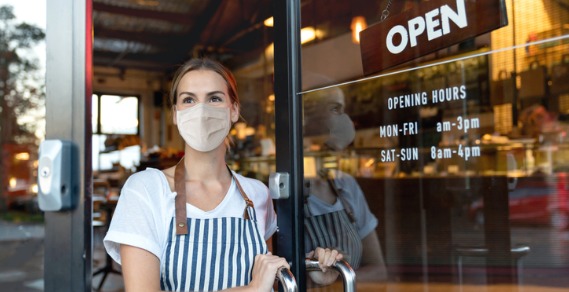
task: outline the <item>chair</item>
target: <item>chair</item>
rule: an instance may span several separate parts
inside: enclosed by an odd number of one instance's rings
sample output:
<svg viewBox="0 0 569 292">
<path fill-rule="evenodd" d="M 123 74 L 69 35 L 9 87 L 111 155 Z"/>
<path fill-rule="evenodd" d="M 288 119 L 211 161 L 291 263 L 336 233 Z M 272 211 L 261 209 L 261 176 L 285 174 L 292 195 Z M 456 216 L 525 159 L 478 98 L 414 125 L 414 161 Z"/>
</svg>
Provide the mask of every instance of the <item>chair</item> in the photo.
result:
<svg viewBox="0 0 569 292">
<path fill-rule="evenodd" d="M 116 202 L 109 200 L 109 196 L 111 187 L 108 181 L 104 180 L 94 180 L 93 185 L 93 195 L 92 199 L 93 203 L 93 218 L 92 223 L 93 227 L 103 228 L 107 229 L 109 226 L 116 203 Z M 113 263 L 113 259 L 105 252 L 105 265 L 93 273 L 93 276 L 103 273 L 103 276 L 98 286 L 96 291 L 100 291 L 109 273 L 120 275 L 123 274 L 114 268 Z"/>
</svg>

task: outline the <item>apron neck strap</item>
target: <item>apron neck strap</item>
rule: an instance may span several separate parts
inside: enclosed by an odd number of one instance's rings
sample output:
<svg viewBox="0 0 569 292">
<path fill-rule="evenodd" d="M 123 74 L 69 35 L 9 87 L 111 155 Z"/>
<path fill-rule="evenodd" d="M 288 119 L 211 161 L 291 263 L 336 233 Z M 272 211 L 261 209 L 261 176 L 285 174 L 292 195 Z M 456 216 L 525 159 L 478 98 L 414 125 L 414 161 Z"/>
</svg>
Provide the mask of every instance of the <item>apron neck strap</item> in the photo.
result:
<svg viewBox="0 0 569 292">
<path fill-rule="evenodd" d="M 176 166 L 174 180 L 175 190 L 177 194 L 175 198 L 175 210 L 176 234 L 179 235 L 184 234 L 188 234 L 187 224 L 186 198 L 185 177 L 185 173 L 184 158 L 182 158 Z"/>
<path fill-rule="evenodd" d="M 354 223 L 355 221 L 355 217 L 352 210 L 350 206 L 343 196 L 342 196 L 340 191 L 337 186 L 335 181 L 335 177 L 330 174 L 330 170 L 326 171 L 325 179 L 326 179 L 328 183 L 330 188 L 334 194 L 341 202 L 351 222 Z"/>
<path fill-rule="evenodd" d="M 184 158 L 182 158 L 175 167 L 174 184 L 175 190 L 177 194 L 175 198 L 175 211 L 176 233 L 177 235 L 188 234 L 187 224 L 187 214 L 186 205 L 187 199 L 186 194 L 185 171 Z M 227 168 L 233 180 L 234 179 L 239 192 L 246 203 L 243 218 L 249 220 L 250 216 L 248 211 L 249 207 L 254 209 L 254 205 L 245 192 L 238 180 L 227 165 Z"/>
<path fill-rule="evenodd" d="M 233 173 L 229 167 L 228 165 L 227 168 L 233 179 L 234 179 L 239 192 L 246 203 L 245 209 L 244 211 L 243 218 L 247 220 L 251 219 L 248 211 L 249 207 L 254 209 L 254 203 L 249 198 L 243 189 L 239 181 L 233 174 Z"/>
</svg>

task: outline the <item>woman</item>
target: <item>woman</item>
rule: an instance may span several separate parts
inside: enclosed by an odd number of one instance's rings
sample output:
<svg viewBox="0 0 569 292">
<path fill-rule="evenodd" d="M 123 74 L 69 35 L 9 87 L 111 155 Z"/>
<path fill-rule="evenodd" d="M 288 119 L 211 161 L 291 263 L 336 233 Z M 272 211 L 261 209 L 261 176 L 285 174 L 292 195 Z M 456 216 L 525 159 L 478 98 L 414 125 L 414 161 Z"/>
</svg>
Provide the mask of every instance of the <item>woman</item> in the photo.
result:
<svg viewBox="0 0 569 292">
<path fill-rule="evenodd" d="M 196 291 L 239 290 L 268 291 L 272 289 L 277 271 L 280 267 L 290 267 L 285 259 L 271 254 L 268 250 L 271 236 L 277 230 L 276 217 L 266 186 L 259 181 L 238 175 L 227 167 L 225 160 L 228 144 L 226 139 L 231 127 L 239 118 L 239 104 L 235 80 L 230 71 L 217 62 L 207 59 L 192 59 L 181 66 L 174 76 L 170 97 L 172 104 L 173 120 L 185 142 L 185 157 L 175 166 L 161 171 L 150 168 L 130 176 L 122 189 L 120 198 L 104 243 L 108 253 L 121 265 L 126 291 Z M 328 267 L 341 257 L 338 252 L 325 249 L 316 249 L 316 256 L 323 267 Z M 325 280 L 331 278 L 332 271 L 318 276 Z"/>
<path fill-rule="evenodd" d="M 305 220 L 305 245 L 308 250 L 318 247 L 326 247 L 341 251 L 345 258 L 356 271 L 356 280 L 367 282 L 385 281 L 388 277 L 379 240 L 375 230 L 378 224 L 378 220 L 371 212 L 362 191 L 354 177 L 337 169 L 329 169 L 324 167 L 324 162 L 320 160 L 326 156 L 316 154 L 314 160 L 316 165 L 304 167 L 307 169 L 314 169 L 313 174 L 305 173 L 306 177 L 305 200 L 304 208 Z M 319 151 L 333 155 L 339 151 L 343 150 L 352 143 L 355 137 L 355 128 L 349 116 L 344 112 L 345 100 L 343 92 L 338 88 L 334 87 L 326 90 L 317 91 L 306 95 L 304 99 L 305 108 L 305 130 L 307 151 Z"/>
</svg>

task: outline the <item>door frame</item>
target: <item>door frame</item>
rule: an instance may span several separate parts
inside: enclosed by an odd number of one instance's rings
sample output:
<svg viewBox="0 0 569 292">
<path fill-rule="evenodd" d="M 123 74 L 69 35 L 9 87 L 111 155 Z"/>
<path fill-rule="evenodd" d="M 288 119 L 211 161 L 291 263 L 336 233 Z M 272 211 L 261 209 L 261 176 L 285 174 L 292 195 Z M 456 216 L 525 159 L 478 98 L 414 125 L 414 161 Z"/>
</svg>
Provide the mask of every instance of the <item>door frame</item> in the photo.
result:
<svg viewBox="0 0 569 292">
<path fill-rule="evenodd" d="M 276 172 L 289 173 L 289 184 L 290 196 L 286 199 L 280 199 L 275 202 L 279 227 L 276 238 L 276 252 L 281 256 L 285 257 L 291 266 L 291 272 L 295 275 L 299 291 L 305 291 L 306 289 L 303 210 L 303 177 L 302 116 L 301 83 L 300 25 L 300 0 L 277 0 L 273 2 L 274 20 L 274 82 L 275 104 L 275 133 L 276 155 Z"/>
<path fill-rule="evenodd" d="M 62 139 L 70 141 L 78 148 L 77 174 L 79 187 L 76 191 L 78 205 L 71 211 L 45 212 L 45 258 L 44 271 L 45 291 L 92 291 L 92 223 L 90 219 L 92 214 L 91 187 L 92 183 L 91 156 L 91 120 L 87 118 L 91 111 L 92 77 L 92 1 L 48 0 L 46 20 L 47 26 L 46 48 L 48 57 L 46 63 L 46 139 Z M 304 235 L 302 207 L 303 203 L 302 102 L 299 93 L 301 88 L 300 37 L 300 0 L 295 0 L 274 0 L 275 40 L 274 68 L 276 167 L 277 172 L 290 173 L 290 198 L 276 201 L 279 229 L 276 242 L 276 252 L 287 259 L 297 280 L 299 291 L 305 291 Z M 62 108 L 72 109 L 68 111 L 57 110 Z"/>
<path fill-rule="evenodd" d="M 92 0 L 48 0 L 46 7 L 46 96 L 45 104 L 46 110 L 46 132 L 45 139 L 60 139 L 72 142 L 76 152 L 73 172 L 77 181 L 71 195 L 77 197 L 77 206 L 69 211 L 45 212 L 44 271 L 44 291 L 92 291 L 92 223 L 91 219 L 92 211 L 91 188 L 92 184 L 91 137 L 91 120 L 89 115 L 91 111 L 92 71 Z"/>
</svg>

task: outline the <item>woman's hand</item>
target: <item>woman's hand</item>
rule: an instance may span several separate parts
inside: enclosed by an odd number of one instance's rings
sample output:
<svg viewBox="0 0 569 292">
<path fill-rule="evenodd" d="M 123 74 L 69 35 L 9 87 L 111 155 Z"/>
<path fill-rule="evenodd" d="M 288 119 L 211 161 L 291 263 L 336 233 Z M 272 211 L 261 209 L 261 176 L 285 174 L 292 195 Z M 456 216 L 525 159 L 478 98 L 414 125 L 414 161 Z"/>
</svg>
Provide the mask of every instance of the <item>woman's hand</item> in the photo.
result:
<svg viewBox="0 0 569 292">
<path fill-rule="evenodd" d="M 260 254 L 255 257 L 252 274 L 252 279 L 249 285 L 253 291 L 270 291 L 273 287 L 277 272 L 280 267 L 285 267 L 290 270 L 290 267 L 285 258 L 272 255 L 271 251 L 266 254 Z"/>
<path fill-rule="evenodd" d="M 312 258 L 318 260 L 318 264 L 321 270 L 322 271 L 312 271 L 308 273 L 313 282 L 320 285 L 328 285 L 333 283 L 337 278 L 339 274 L 335 269 L 331 268 L 337 261 L 343 259 L 343 255 L 338 251 L 333 249 L 323 248 L 318 247 L 314 250 L 307 254 L 307 258 Z"/>
</svg>

